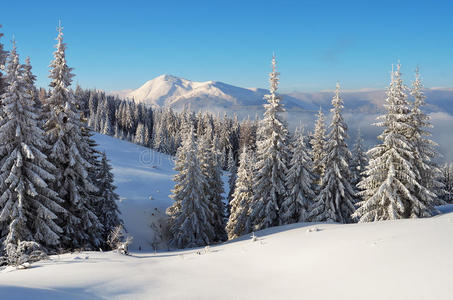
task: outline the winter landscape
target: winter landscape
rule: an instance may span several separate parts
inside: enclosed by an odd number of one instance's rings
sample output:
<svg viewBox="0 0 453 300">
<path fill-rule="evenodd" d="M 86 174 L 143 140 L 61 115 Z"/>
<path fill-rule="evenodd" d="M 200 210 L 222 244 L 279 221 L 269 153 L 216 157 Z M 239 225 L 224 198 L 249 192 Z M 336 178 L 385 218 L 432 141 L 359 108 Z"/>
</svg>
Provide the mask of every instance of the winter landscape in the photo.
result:
<svg viewBox="0 0 453 300">
<path fill-rule="evenodd" d="M 452 23 L 448 19 L 452 4 L 392 3 L 393 9 L 406 12 L 404 17 L 383 21 L 387 3 L 357 5 L 329 3 L 327 10 L 311 2 L 283 3 L 277 7 L 270 2 L 218 4 L 199 1 L 192 3 L 138 3 L 108 6 L 100 0 L 86 11 L 83 4 L 32 4 L 25 13 L 20 4 L 6 4 L 12 13 L 1 18 L 0 39 L 0 299 L 453 299 L 453 149 L 453 79 L 450 41 L 438 39 Z M 370 44 L 376 53 L 364 51 Z M 182 37 L 181 27 L 191 33 Z M 121 32 L 125 40 L 115 42 Z M 299 34 L 305 42 L 293 40 Z"/>
</svg>

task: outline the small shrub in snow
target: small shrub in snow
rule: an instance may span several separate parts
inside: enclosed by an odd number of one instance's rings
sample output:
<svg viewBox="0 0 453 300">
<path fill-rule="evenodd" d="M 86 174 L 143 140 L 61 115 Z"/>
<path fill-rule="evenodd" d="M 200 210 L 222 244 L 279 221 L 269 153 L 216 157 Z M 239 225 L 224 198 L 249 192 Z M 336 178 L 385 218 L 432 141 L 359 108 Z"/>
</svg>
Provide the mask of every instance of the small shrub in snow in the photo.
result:
<svg viewBox="0 0 453 300">
<path fill-rule="evenodd" d="M 17 246 L 12 244 L 8 245 L 6 250 L 8 255 L 6 262 L 7 264 L 15 266 L 21 269 L 24 269 L 29 267 L 31 263 L 48 258 L 47 254 L 43 251 L 41 246 L 37 242 L 23 241 L 19 241 Z"/>
<path fill-rule="evenodd" d="M 118 253 L 126 255 L 130 252 L 128 252 L 128 247 L 131 243 L 133 239 L 131 236 L 129 236 L 125 238 L 124 235 L 124 229 L 122 225 L 119 225 L 113 229 L 108 238 L 107 244 L 112 248 L 110 249 L 116 250 Z"/>
</svg>

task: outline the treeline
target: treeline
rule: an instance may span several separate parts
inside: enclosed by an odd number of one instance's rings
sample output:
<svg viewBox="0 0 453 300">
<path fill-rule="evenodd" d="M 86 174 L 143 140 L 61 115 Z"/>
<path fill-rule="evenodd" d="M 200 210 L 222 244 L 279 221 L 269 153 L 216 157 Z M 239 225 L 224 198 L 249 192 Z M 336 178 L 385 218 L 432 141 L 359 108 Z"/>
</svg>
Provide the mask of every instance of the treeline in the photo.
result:
<svg viewBox="0 0 453 300">
<path fill-rule="evenodd" d="M 66 63 L 62 27 L 59 26 L 56 49 L 50 68 L 50 92 L 38 91 L 34 84 L 35 80 L 29 58 L 25 59 L 25 64 L 20 63 L 15 40 L 10 51 L 6 52 L 0 42 L 0 100 L 0 264 L 4 263 L 18 265 L 43 258 L 48 254 L 61 253 L 77 249 L 86 250 L 111 249 L 107 242 L 110 232 L 122 223 L 117 206 L 118 195 L 114 191 L 113 178 L 110 165 L 104 153 L 98 151 L 92 137 L 92 130 L 87 124 L 80 108 L 81 104 L 70 87 L 73 77 L 72 70 Z"/>
</svg>

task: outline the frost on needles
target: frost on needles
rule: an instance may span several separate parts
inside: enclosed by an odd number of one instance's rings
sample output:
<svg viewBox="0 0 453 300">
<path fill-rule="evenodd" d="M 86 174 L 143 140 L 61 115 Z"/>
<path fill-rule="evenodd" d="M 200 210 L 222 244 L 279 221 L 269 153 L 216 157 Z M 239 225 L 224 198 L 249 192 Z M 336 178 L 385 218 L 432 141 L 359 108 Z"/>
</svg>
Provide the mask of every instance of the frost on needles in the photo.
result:
<svg viewBox="0 0 453 300">
<path fill-rule="evenodd" d="M 383 132 L 379 137 L 381 143 L 368 151 L 370 160 L 365 173 L 365 177 L 359 184 L 363 201 L 358 203 L 359 209 L 353 214 L 363 222 L 396 219 L 414 217 L 430 217 L 436 212 L 434 205 L 435 194 L 425 186 L 422 180 L 419 165 L 424 163 L 417 148 L 420 142 L 420 134 L 416 134 L 417 127 L 421 125 L 416 119 L 408 101 L 405 87 L 401 78 L 400 65 L 398 64 L 396 70 L 391 72 L 391 81 L 388 89 L 385 107 L 387 113 L 378 118 L 382 121 L 375 125 L 385 128 Z"/>
</svg>

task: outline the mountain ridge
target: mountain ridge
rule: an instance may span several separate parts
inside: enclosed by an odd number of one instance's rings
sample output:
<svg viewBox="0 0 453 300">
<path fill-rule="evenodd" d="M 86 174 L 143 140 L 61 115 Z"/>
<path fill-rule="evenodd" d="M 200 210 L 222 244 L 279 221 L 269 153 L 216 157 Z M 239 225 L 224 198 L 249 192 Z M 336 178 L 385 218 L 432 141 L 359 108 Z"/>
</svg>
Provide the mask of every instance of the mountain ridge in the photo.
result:
<svg viewBox="0 0 453 300">
<path fill-rule="evenodd" d="M 146 82 L 138 88 L 119 91 L 111 91 L 110 94 L 144 103 L 152 107 L 170 107 L 178 111 L 189 105 L 192 110 L 216 112 L 222 111 L 226 112 L 243 111 L 259 111 L 264 103 L 264 95 L 270 92 L 266 89 L 260 88 L 244 88 L 217 81 L 210 81 L 198 82 L 167 74 L 163 74 Z M 367 89 L 355 90 L 346 90 L 341 92 L 345 103 L 345 110 L 350 112 L 375 113 L 382 111 L 386 96 L 385 90 Z M 281 94 L 283 103 L 288 110 L 295 111 L 317 111 L 321 107 L 325 112 L 329 110 L 333 91 L 321 91 L 319 92 L 294 92 Z M 453 116 L 453 89 L 436 87 L 424 89 L 427 99 L 426 111 L 431 112 L 445 112 Z"/>
</svg>

